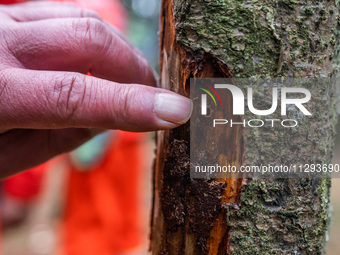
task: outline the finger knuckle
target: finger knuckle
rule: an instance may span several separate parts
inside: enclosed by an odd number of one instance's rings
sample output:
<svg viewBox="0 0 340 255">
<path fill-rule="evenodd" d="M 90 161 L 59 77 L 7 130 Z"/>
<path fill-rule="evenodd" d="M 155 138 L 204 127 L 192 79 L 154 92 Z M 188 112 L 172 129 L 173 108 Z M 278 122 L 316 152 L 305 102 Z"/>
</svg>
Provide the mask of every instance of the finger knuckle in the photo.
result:
<svg viewBox="0 0 340 255">
<path fill-rule="evenodd" d="M 24 41 L 23 36 L 24 32 L 21 26 L 17 24 L 13 23 L 10 30 L 8 27 L 1 24 L 0 25 L 0 40 L 1 54 L 4 51 L 8 52 L 8 51 L 12 53 L 13 52 L 18 51 L 17 48 L 19 48 L 21 42 Z"/>
<path fill-rule="evenodd" d="M 0 69 L 0 99 L 2 95 L 6 89 L 7 89 L 10 77 L 10 76 L 6 69 L 2 69 L 1 71 Z"/>
<path fill-rule="evenodd" d="M 77 74 L 73 74 L 56 80 L 54 87 L 51 106 L 51 111 L 56 113 L 58 118 L 65 119 L 65 118 L 70 121 L 72 120 L 76 120 L 77 116 L 76 113 L 80 111 L 83 106 L 87 94 L 86 87 L 86 78 L 81 75 Z"/>
<path fill-rule="evenodd" d="M 136 112 L 133 106 L 138 105 L 140 105 L 138 101 L 138 94 L 133 85 L 125 85 L 124 86 L 120 86 L 116 89 L 115 93 L 117 101 L 116 102 L 116 106 L 114 110 L 116 111 L 115 115 L 117 115 L 121 117 L 127 123 L 129 123 L 130 117 L 129 117 L 132 112 Z"/>
<path fill-rule="evenodd" d="M 102 52 L 107 50 L 107 38 L 109 38 L 109 34 L 103 22 L 95 18 L 91 17 L 86 18 L 82 18 L 75 21 L 74 27 L 76 40 L 86 51 L 92 55 L 94 55 L 90 53 L 98 54 Z"/>
</svg>

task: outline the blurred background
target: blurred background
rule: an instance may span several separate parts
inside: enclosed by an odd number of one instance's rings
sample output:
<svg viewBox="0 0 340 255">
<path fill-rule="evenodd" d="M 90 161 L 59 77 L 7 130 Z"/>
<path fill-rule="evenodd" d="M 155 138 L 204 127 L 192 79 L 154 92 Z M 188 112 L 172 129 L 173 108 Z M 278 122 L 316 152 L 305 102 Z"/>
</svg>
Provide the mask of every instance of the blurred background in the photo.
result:
<svg viewBox="0 0 340 255">
<path fill-rule="evenodd" d="M 148 245 L 150 212 L 152 196 L 152 166 L 155 147 L 152 134 L 133 134 L 116 131 L 105 133 L 84 145 L 69 155 L 60 157 L 39 167 L 5 180 L 0 185 L 0 198 L 2 223 L 0 245 L 4 255 L 85 255 L 89 254 L 112 255 L 141 255 L 147 253 Z M 158 33 L 160 0 L 74 0 L 73 2 L 85 8 L 93 9 L 109 22 L 124 32 L 127 36 L 145 55 L 153 67 L 158 71 L 159 51 Z M 338 239 L 340 235 L 340 179 L 332 179 L 331 199 L 333 215 L 326 255 L 338 255 L 340 251 L 340 243 Z M 340 138 L 339 136 L 334 156 L 334 163 L 340 164 Z M 90 245 L 88 240 L 99 240 Z M 337 132 L 340 133 L 340 125 Z"/>
<path fill-rule="evenodd" d="M 96 137 L 70 154 L 59 157 L 43 165 L 2 181 L 0 185 L 1 230 L 2 234 L 0 238 L 0 255 L 95 255 L 134 255 L 145 254 L 148 248 L 150 211 L 152 196 L 151 173 L 155 147 L 153 133 L 139 134 L 117 131 L 111 131 Z M 59 2 L 71 2 L 82 8 L 94 10 L 105 20 L 118 28 L 143 52 L 154 69 L 158 71 L 159 51 L 158 35 L 160 0 L 53 0 Z M 26 0 L 0 0 L 0 3 L 18 3 Z"/>
</svg>

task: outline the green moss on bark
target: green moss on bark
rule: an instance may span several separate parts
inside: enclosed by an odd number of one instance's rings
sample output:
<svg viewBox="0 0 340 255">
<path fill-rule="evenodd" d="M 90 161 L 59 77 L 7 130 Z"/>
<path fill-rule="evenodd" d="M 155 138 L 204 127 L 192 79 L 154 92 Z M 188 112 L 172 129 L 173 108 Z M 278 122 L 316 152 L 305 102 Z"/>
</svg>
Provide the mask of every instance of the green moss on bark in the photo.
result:
<svg viewBox="0 0 340 255">
<path fill-rule="evenodd" d="M 257 76 L 261 77 L 288 76 L 305 77 L 311 72 L 315 74 L 320 73 L 328 73 L 332 67 L 330 66 L 331 56 L 334 47 L 333 26 L 337 17 L 334 13 L 334 1 L 291 1 L 255 0 L 251 1 L 225 0 L 215 1 L 211 0 L 181 1 L 175 0 L 175 13 L 177 21 L 176 27 L 178 43 L 199 52 L 210 52 L 229 67 L 234 77 L 244 77 Z M 310 60 L 321 56 L 327 56 L 321 63 Z M 197 49 L 197 41 L 201 47 Z M 289 58 L 293 54 L 295 58 Z M 287 66 L 283 70 L 282 66 Z"/>
</svg>

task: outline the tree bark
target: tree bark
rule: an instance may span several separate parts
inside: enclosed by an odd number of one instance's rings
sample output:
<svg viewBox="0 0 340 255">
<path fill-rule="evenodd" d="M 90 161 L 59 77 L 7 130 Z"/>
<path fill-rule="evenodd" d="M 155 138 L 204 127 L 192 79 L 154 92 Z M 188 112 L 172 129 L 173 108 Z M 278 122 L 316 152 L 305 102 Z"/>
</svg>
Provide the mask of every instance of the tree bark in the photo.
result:
<svg viewBox="0 0 340 255">
<path fill-rule="evenodd" d="M 195 180 L 190 178 L 190 126 L 187 124 L 170 131 L 157 132 L 157 156 L 154 169 L 154 194 L 152 214 L 151 252 L 158 255 L 199 254 L 324 254 L 329 221 L 329 179 L 237 179 Z M 334 50 L 336 42 L 335 32 L 338 28 L 338 7 L 336 1 L 320 0 L 259 0 L 255 1 L 223 0 L 163 0 L 161 14 L 161 86 L 189 97 L 190 78 L 231 77 L 331 77 L 335 71 Z M 318 86 L 312 90 L 312 95 L 327 94 L 327 99 L 316 98 L 313 102 L 314 117 L 304 121 L 297 132 L 280 130 L 274 136 L 257 129 L 237 128 L 229 129 L 223 134 L 218 134 L 230 149 L 223 159 L 236 165 L 259 165 L 264 161 L 279 165 L 294 162 L 331 164 L 335 132 L 336 117 L 335 106 L 335 86 L 331 83 L 328 87 Z"/>
</svg>

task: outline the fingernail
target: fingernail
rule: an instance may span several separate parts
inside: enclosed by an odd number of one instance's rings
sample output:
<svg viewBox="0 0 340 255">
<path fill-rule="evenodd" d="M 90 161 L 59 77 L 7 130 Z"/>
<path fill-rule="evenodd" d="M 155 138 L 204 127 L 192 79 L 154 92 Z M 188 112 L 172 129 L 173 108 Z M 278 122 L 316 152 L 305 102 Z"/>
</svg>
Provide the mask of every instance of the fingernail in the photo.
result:
<svg viewBox="0 0 340 255">
<path fill-rule="evenodd" d="M 155 95 L 154 108 L 154 113 L 161 119 L 165 121 L 181 125 L 182 124 L 186 123 L 189 119 L 191 115 L 192 109 L 192 104 L 191 100 L 185 97 L 179 95 L 168 93 L 159 93 Z"/>
</svg>

